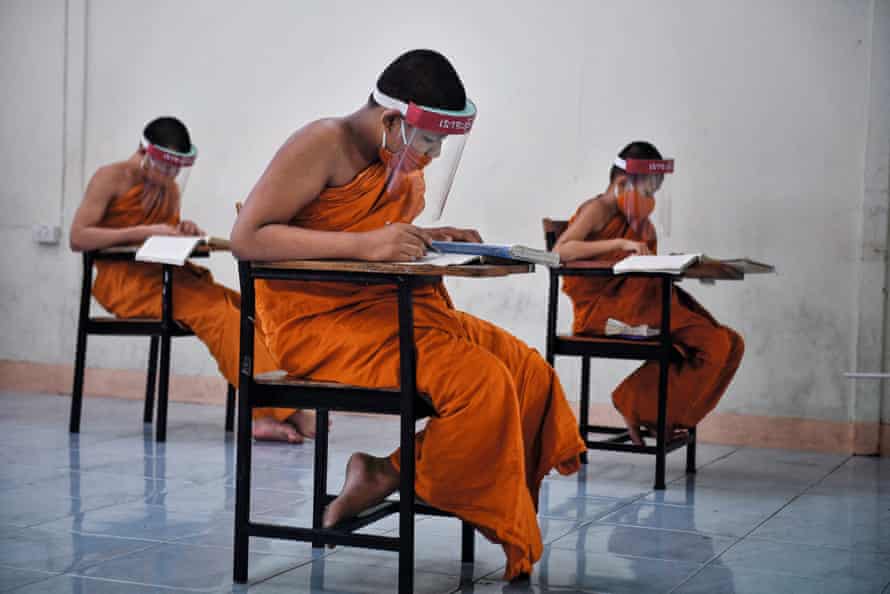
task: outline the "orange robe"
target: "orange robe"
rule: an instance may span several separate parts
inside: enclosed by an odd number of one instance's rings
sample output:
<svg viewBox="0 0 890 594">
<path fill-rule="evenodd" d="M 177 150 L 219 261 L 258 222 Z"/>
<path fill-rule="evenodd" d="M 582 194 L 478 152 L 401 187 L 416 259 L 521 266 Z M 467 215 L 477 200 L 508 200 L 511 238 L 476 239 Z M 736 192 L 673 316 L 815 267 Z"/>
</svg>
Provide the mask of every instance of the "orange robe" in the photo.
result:
<svg viewBox="0 0 890 594">
<path fill-rule="evenodd" d="M 682 357 L 669 366 L 667 417 L 667 426 L 694 427 L 716 406 L 737 370 L 744 352 L 744 341 L 736 331 L 720 324 L 684 290 L 675 286 L 672 296 L 670 324 L 672 336 Z M 573 302 L 574 310 L 573 333 L 584 335 L 604 335 L 606 319 L 613 318 L 634 326 L 644 324 L 658 328 L 661 320 L 661 283 L 659 279 L 619 277 L 610 278 L 565 277 L 563 289 Z M 655 424 L 657 420 L 657 402 L 659 367 L 658 362 L 647 362 L 624 380 L 613 392 L 613 403 L 624 416 L 644 423 Z M 621 238 L 642 241 L 641 236 L 629 224 L 620 211 L 600 232 L 589 235 L 587 241 Z M 617 249 L 597 259 L 618 261 L 628 254 Z M 646 243 L 654 254 L 657 243 L 653 240 Z"/>
<path fill-rule="evenodd" d="M 173 282 L 173 313 L 176 320 L 189 328 L 205 344 L 216 361 L 221 373 L 231 385 L 238 386 L 238 365 L 240 346 L 240 294 L 214 282 L 211 274 L 207 269 L 188 263 L 183 267 L 175 267 Z M 104 308 L 119 318 L 161 318 L 162 273 L 160 265 L 139 262 L 97 260 L 96 265 L 97 272 L 92 294 Z M 98 226 L 113 228 L 165 223 L 175 225 L 179 222 L 178 208 L 171 208 L 167 205 L 157 205 L 146 213 L 141 200 L 142 184 L 138 184 L 124 194 L 111 200 Z M 257 374 L 277 368 L 261 338 L 255 341 Z M 257 409 L 254 416 L 273 416 L 282 420 L 294 412 L 289 409 Z"/>
<path fill-rule="evenodd" d="M 418 389 L 431 397 L 437 414 L 416 437 L 416 492 L 420 498 L 475 525 L 489 539 L 502 544 L 507 558 L 506 579 L 530 572 L 543 550 L 535 511 L 542 478 L 553 468 L 566 475 L 577 470 L 584 445 L 577 432 L 577 423 L 554 371 L 536 351 L 500 328 L 454 309 L 442 282 L 413 290 Z M 318 282 L 258 281 L 257 306 L 270 349 L 285 371 L 297 376 L 369 387 L 395 387 L 399 385 L 399 350 L 396 288 L 391 286 L 365 286 Z M 380 228 L 387 222 L 410 222 L 423 207 L 422 184 L 398 197 L 383 193 L 386 173 L 383 165 L 375 162 L 346 185 L 327 189 L 297 215 L 291 224 L 318 230 L 359 232 Z M 398 451 L 390 457 L 398 469 Z"/>
</svg>

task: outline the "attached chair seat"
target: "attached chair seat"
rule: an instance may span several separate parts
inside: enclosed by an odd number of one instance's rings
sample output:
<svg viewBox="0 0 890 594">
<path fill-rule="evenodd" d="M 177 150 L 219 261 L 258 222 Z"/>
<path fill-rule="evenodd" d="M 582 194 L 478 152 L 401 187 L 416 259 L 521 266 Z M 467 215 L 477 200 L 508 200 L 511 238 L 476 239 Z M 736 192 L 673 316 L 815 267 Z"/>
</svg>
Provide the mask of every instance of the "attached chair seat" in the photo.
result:
<svg viewBox="0 0 890 594">
<path fill-rule="evenodd" d="M 120 318 L 112 316 L 94 316 L 89 318 L 88 333 L 93 334 L 122 335 L 161 335 L 162 320 L 154 318 Z M 189 328 L 177 321 L 172 322 L 170 336 L 193 336 L 192 332 Z"/>
<path fill-rule="evenodd" d="M 284 401 L 293 402 L 295 390 L 299 391 L 299 400 L 305 408 L 322 408 L 334 411 L 342 411 L 399 415 L 401 394 L 399 388 L 369 388 L 333 382 L 321 382 L 288 375 L 281 370 L 256 375 L 254 379 L 256 385 L 264 387 L 257 396 L 252 397 L 256 406 L 273 406 L 287 407 Z M 414 415 L 418 418 L 438 416 L 428 395 L 418 393 Z M 282 405 L 266 403 L 276 401 L 280 396 Z"/>
</svg>

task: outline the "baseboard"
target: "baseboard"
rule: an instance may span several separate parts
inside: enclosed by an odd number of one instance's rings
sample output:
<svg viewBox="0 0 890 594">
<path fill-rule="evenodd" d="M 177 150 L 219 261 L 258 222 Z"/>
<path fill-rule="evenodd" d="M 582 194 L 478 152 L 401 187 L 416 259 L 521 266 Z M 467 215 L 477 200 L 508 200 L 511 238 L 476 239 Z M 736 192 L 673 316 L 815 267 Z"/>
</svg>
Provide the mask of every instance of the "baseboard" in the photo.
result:
<svg viewBox="0 0 890 594">
<path fill-rule="evenodd" d="M 73 380 L 73 365 L 58 365 L 4 360 L 0 360 L 0 390 L 45 393 L 70 396 Z M 145 399 L 146 370 L 124 370 L 88 368 L 85 371 L 84 396 L 113 397 L 138 400 Z M 205 404 L 225 404 L 227 392 L 227 382 L 221 377 L 171 375 L 169 397 L 171 401 Z"/>
<path fill-rule="evenodd" d="M 890 456 L 890 424 L 839 422 L 796 418 L 748 415 L 714 412 L 700 424 L 698 434 L 701 442 L 756 447 L 806 450 L 849 454 Z M 74 366 L 0 360 L 0 390 L 70 395 Z M 113 397 L 140 400 L 144 398 L 145 384 L 145 371 L 88 368 L 85 373 L 84 392 L 86 396 Z M 226 381 L 219 377 L 172 375 L 170 389 L 170 400 L 179 402 L 224 404 L 226 396 Z M 590 406 L 590 423 L 595 424 L 622 426 L 622 419 L 610 404 L 597 403 Z"/>
</svg>

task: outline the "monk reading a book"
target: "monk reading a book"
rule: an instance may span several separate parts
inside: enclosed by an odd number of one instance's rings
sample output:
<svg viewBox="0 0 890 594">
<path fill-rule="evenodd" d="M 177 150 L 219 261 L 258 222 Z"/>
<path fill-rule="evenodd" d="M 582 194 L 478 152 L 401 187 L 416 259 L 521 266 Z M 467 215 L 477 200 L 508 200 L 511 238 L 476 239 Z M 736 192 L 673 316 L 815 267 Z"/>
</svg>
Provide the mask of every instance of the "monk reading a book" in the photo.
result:
<svg viewBox="0 0 890 594">
<path fill-rule="evenodd" d="M 146 125 L 138 150 L 129 159 L 100 167 L 93 176 L 73 220 L 70 232 L 70 245 L 73 251 L 97 250 L 119 245 L 138 245 L 151 236 L 204 235 L 203 231 L 192 221 L 180 220 L 180 203 L 188 172 L 197 155 L 187 129 L 177 118 L 160 117 Z M 173 312 L 176 320 L 189 328 L 208 347 L 222 374 L 231 385 L 237 386 L 240 325 L 240 295 L 214 281 L 209 270 L 188 263 L 183 267 L 174 268 Z M 138 262 L 98 260 L 93 295 L 104 308 L 119 318 L 161 318 L 161 265 Z M 257 409 L 254 427 L 254 438 L 298 443 L 315 433 L 314 412 L 286 409 Z M 263 371 L 275 370 L 275 366 L 262 341 L 257 340 L 257 368 Z"/>
<path fill-rule="evenodd" d="M 586 258 L 616 262 L 632 254 L 655 254 L 657 247 L 656 229 L 650 218 L 664 174 L 673 172 L 673 160 L 665 160 L 654 146 L 647 142 L 632 142 L 621 151 L 610 170 L 610 183 L 605 192 L 582 204 L 553 248 L 565 263 Z M 673 340 L 683 356 L 671 363 L 669 373 L 667 415 L 668 437 L 697 425 L 717 404 L 736 372 L 744 351 L 744 341 L 736 331 L 719 323 L 684 290 L 675 287 L 671 307 L 671 329 Z M 659 328 L 661 314 L 660 281 L 654 278 L 628 277 L 595 278 L 565 277 L 563 289 L 574 305 L 574 334 L 604 335 L 608 324 Z M 639 429 L 643 426 L 654 427 L 657 421 L 658 362 L 647 362 L 622 382 L 613 393 L 613 403 L 624 418 L 632 441 L 639 445 L 643 443 Z"/>
<path fill-rule="evenodd" d="M 421 228 L 411 223 L 425 209 L 440 213 L 460 152 L 477 114 L 449 60 L 432 50 L 414 50 L 402 55 L 384 70 L 367 102 L 348 116 L 317 120 L 296 131 L 279 150 L 249 196 L 232 231 L 232 248 L 240 258 L 249 260 L 342 259 L 373 261 L 402 261 L 422 258 L 433 240 L 481 241 L 476 231 L 452 228 Z M 437 413 L 417 436 L 416 492 L 420 498 L 469 522 L 505 549 L 507 580 L 529 574 L 543 547 L 535 510 L 542 478 L 554 468 L 565 475 L 577 471 L 584 446 L 557 376 L 538 353 L 502 329 L 455 309 L 442 282 L 416 289 L 413 294 L 418 390 L 430 396 Z M 377 388 L 399 386 L 397 295 L 395 287 L 269 280 L 257 282 L 257 310 L 271 353 L 282 368 L 294 376 Z M 328 528 L 381 501 L 399 487 L 399 452 L 380 458 L 358 452 L 351 456 L 342 493 L 327 507 L 323 521 Z"/>
</svg>

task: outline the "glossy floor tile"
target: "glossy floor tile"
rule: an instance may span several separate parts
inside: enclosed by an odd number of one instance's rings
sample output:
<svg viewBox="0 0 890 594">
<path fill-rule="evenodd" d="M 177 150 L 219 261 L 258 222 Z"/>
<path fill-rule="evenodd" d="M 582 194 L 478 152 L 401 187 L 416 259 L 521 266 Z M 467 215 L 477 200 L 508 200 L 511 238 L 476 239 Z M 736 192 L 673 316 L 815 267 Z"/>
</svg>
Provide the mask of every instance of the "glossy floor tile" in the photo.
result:
<svg viewBox="0 0 890 594">
<path fill-rule="evenodd" d="M 460 522 L 453 518 L 419 517 L 415 525 L 415 593 L 662 593 L 667 594 L 890 593 L 890 460 L 700 444 L 697 474 L 686 475 L 684 451 L 668 456 L 668 490 L 654 492 L 654 460 L 647 456 L 591 451 L 589 464 L 574 476 L 548 475 L 540 491 L 539 520 L 544 550 L 528 581 L 502 582 L 505 560 L 502 548 L 475 534 L 476 563 L 460 563 Z M 396 592 L 399 560 L 395 553 L 342 547 L 314 550 L 306 543 L 252 537 L 248 585 L 232 584 L 235 452 L 234 437 L 223 432 L 223 407 L 172 403 L 167 444 L 154 443 L 153 427 L 141 423 L 142 402 L 87 398 L 81 435 L 67 434 L 68 398 L 0 392 L 0 591 L 27 594 L 129 594 L 203 592 L 216 594 L 383 593 Z M 251 514 L 256 521 L 307 527 L 311 522 L 313 449 L 310 441 L 304 445 L 253 444 Z M 399 430 L 396 420 L 332 414 L 328 491 L 340 489 L 349 455 L 359 449 L 383 456 L 396 446 Z M 398 518 L 392 516 L 364 529 L 367 533 L 398 535 Z"/>
</svg>

